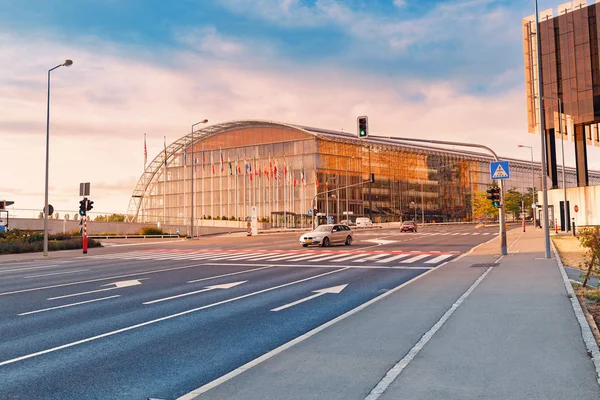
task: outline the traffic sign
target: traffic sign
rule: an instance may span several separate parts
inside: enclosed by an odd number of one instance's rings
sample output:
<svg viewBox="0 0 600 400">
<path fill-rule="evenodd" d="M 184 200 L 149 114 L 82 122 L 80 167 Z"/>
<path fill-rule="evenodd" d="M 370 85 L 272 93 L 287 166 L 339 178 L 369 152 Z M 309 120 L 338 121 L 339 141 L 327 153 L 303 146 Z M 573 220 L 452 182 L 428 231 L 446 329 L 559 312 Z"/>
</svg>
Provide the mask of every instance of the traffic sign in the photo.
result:
<svg viewBox="0 0 600 400">
<path fill-rule="evenodd" d="M 308 215 L 312 215 L 313 210 L 311 209 L 309 209 L 307 213 Z"/>
<path fill-rule="evenodd" d="M 532 209 L 536 209 L 537 208 L 537 204 L 536 203 L 532 203 L 532 207 L 531 205 Z"/>
<path fill-rule="evenodd" d="M 574 211 L 577 213 L 579 209 L 577 205 L 574 206 Z"/>
<path fill-rule="evenodd" d="M 493 180 L 506 179 L 510 178 L 509 161 L 501 161 L 497 162 L 490 162 L 490 169 L 491 179 Z"/>
</svg>

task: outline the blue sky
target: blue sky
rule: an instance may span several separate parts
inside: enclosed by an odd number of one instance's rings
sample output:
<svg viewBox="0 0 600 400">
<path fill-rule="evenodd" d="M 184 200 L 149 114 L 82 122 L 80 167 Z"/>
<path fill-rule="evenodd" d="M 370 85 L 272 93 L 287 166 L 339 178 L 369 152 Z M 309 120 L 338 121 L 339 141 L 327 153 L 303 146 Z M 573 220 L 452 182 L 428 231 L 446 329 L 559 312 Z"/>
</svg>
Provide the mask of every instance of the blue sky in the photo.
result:
<svg viewBox="0 0 600 400">
<path fill-rule="evenodd" d="M 539 160 L 539 136 L 527 134 L 521 29 L 521 18 L 533 14 L 533 2 L 510 0 L 311 0 L 180 0 L 176 1 L 140 0 L 0 0 L 0 134 L 8 163 L 28 165 L 0 183 L 1 197 L 16 201 L 17 208 L 38 210 L 43 203 L 46 71 L 68 57 L 75 65 L 52 72 L 51 185 L 56 210 L 76 210 L 78 182 L 91 181 L 98 212 L 124 212 L 143 166 L 142 139 L 147 132 L 149 158 L 159 152 L 165 135 L 169 143 L 186 134 L 192 122 L 207 117 L 210 124 L 239 119 L 265 119 L 350 131 L 354 130 L 356 115 L 368 114 L 372 134 L 437 138 L 483 143 L 507 156 L 528 159 L 530 154 L 516 147 L 519 143 L 533 146 Z M 540 10 L 558 6 L 559 2 L 539 0 Z M 590 159 L 600 159 L 597 149 L 590 149 Z"/>
</svg>

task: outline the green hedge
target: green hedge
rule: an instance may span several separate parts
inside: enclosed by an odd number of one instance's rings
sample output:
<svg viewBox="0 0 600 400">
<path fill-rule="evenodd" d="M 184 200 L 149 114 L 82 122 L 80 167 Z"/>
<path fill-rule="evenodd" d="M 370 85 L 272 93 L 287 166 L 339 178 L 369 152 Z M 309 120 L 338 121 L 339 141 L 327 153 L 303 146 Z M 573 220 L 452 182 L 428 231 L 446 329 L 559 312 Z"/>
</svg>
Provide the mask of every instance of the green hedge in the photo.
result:
<svg viewBox="0 0 600 400">
<path fill-rule="evenodd" d="M 43 233 L 38 231 L 12 230 L 8 232 L 0 233 L 0 254 L 26 253 L 31 252 L 39 252 L 43 251 Z M 61 250 L 82 249 L 82 237 L 74 236 L 70 234 L 61 234 L 48 235 L 48 250 L 51 251 Z M 88 248 L 101 247 L 100 243 L 92 239 L 88 238 Z"/>
</svg>

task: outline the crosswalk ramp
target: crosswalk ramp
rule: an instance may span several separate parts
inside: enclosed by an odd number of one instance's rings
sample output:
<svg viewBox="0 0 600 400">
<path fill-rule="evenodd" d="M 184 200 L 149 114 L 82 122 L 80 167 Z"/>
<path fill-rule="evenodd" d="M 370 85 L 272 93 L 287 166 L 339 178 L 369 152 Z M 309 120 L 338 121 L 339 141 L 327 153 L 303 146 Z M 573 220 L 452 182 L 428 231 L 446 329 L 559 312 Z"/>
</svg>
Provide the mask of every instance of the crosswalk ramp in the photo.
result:
<svg viewBox="0 0 600 400">
<path fill-rule="evenodd" d="M 347 251 L 266 251 L 220 250 L 173 250 L 148 250 L 90 256 L 85 258 L 99 259 L 134 260 L 213 261 L 237 262 L 244 263 L 248 262 L 291 263 L 301 263 L 305 265 L 324 263 L 335 265 L 349 265 L 395 266 L 410 267 L 417 264 L 427 268 L 431 268 L 458 255 L 458 252 L 429 251 L 425 252 L 419 251 L 390 252 L 376 251 L 359 251 L 355 252 Z"/>
</svg>

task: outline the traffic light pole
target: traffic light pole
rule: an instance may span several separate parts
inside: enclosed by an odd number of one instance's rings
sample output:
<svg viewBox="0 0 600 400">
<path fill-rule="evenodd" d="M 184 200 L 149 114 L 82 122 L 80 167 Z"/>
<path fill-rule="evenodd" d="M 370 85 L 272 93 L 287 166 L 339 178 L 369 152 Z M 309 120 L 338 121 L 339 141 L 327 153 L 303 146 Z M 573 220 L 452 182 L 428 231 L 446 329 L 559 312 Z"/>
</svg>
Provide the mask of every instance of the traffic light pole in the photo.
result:
<svg viewBox="0 0 600 400">
<path fill-rule="evenodd" d="M 492 155 L 495 161 L 500 161 L 496 153 L 490 148 L 484 145 L 468 143 L 447 141 L 437 140 L 394 137 L 376 136 L 372 136 L 378 139 L 388 140 L 392 142 L 416 142 L 443 145 L 459 146 L 483 149 Z M 499 231 L 500 239 L 500 255 L 507 255 L 507 245 L 505 221 L 504 196 L 504 183 L 501 179 L 499 183 L 500 189 L 499 223 L 500 223 Z"/>
<path fill-rule="evenodd" d="M 83 250 L 83 254 L 87 254 L 88 245 L 87 228 L 87 215 L 83 216 L 83 245 L 82 243 Z"/>
</svg>

